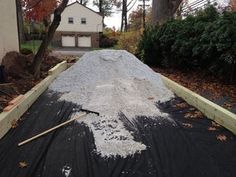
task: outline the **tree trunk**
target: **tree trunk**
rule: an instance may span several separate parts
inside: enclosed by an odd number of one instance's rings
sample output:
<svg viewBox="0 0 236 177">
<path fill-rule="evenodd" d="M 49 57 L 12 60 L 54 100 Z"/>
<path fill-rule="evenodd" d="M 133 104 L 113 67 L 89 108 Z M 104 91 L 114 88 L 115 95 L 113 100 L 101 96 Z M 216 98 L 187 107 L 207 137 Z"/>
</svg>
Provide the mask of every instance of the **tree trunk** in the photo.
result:
<svg viewBox="0 0 236 177">
<path fill-rule="evenodd" d="M 22 9 L 21 0 L 16 0 L 17 14 L 18 26 L 19 36 L 19 40 L 20 44 L 19 45 L 23 42 L 21 41 L 24 41 L 24 32 L 23 28 L 24 30 L 23 21 L 23 13 Z"/>
<path fill-rule="evenodd" d="M 102 3 L 103 5 L 102 0 L 99 0 L 99 12 L 102 13 L 103 13 L 102 10 Z"/>
<path fill-rule="evenodd" d="M 124 20 L 125 26 L 124 27 L 124 31 L 127 32 L 128 25 L 127 16 L 127 0 L 125 0 L 125 4 L 124 8 L 125 6 L 124 13 Z"/>
<path fill-rule="evenodd" d="M 124 0 L 123 0 L 122 4 L 122 8 L 121 21 L 121 26 L 120 31 L 123 32 L 124 20 Z"/>
<path fill-rule="evenodd" d="M 105 18 L 103 6 L 103 0 L 99 0 L 99 6 L 98 4 L 99 8 L 99 11 L 102 16 L 102 21 L 103 27 L 105 27 L 104 18 Z"/>
<path fill-rule="evenodd" d="M 183 0 L 153 0 L 152 4 L 152 8 L 153 22 L 154 25 L 158 23 L 161 24 L 168 20 L 168 19 L 172 18 L 176 11 L 182 1 Z"/>
<path fill-rule="evenodd" d="M 36 79 L 40 77 L 40 69 L 42 61 L 45 56 L 45 54 L 49 44 L 53 38 L 55 32 L 60 23 L 61 19 L 61 15 L 65 8 L 66 8 L 68 1 L 69 0 L 63 0 L 60 4 L 55 10 L 54 13 L 54 17 L 52 22 L 50 26 L 49 27 L 48 31 L 45 36 L 39 48 L 39 49 L 34 58 L 32 66 L 33 73 Z"/>
<path fill-rule="evenodd" d="M 121 32 L 125 31 L 126 33 L 127 31 L 127 0 L 123 0 L 122 4 L 122 8 L 121 23 Z"/>
<path fill-rule="evenodd" d="M 146 15 L 146 3 L 145 5 L 146 0 L 143 0 L 143 28 L 145 31 L 146 27 L 146 19 L 145 21 Z"/>
</svg>

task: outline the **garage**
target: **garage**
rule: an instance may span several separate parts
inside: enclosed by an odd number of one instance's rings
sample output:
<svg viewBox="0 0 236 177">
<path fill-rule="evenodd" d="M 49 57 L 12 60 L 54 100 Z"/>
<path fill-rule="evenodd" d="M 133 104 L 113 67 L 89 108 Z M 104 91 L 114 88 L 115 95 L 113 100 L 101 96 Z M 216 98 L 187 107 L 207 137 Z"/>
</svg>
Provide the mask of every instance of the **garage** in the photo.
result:
<svg viewBox="0 0 236 177">
<path fill-rule="evenodd" d="M 75 36 L 62 36 L 62 46 L 65 47 L 75 47 Z"/>
<path fill-rule="evenodd" d="M 78 39 L 78 47 L 91 47 L 91 36 L 79 36 Z"/>
</svg>

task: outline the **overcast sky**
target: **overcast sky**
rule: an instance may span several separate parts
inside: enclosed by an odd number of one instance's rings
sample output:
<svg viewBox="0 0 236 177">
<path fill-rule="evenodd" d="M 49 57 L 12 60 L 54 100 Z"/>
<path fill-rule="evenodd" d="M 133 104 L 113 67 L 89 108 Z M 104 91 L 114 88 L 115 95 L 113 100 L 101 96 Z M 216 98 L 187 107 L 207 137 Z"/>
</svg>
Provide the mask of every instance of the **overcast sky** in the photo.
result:
<svg viewBox="0 0 236 177">
<path fill-rule="evenodd" d="M 115 8 L 114 7 L 114 12 L 111 17 L 105 17 L 104 22 L 105 20 L 105 24 L 109 27 L 116 27 L 114 28 L 119 29 L 121 24 L 121 11 L 119 11 Z M 138 6 L 138 5 L 142 4 L 142 0 L 141 1 L 139 0 L 133 0 L 137 2 L 135 3 L 134 7 L 130 10 L 129 14 L 132 10 L 136 10 Z M 216 0 L 219 2 L 217 3 L 221 5 L 221 6 L 225 5 L 230 1 L 228 0 Z M 98 9 L 97 8 L 93 6 L 92 0 L 89 0 L 90 4 L 89 2 L 88 7 L 96 11 L 98 11 Z M 150 0 L 146 3 L 149 4 L 153 3 L 152 2 L 152 0 Z M 197 0 L 189 0 L 189 3 L 196 1 Z M 70 3 L 73 2 L 77 1 L 75 0 L 69 0 Z M 128 1 L 129 3 L 129 0 Z"/>
<path fill-rule="evenodd" d="M 113 26 L 117 29 L 119 29 L 121 25 L 121 11 L 117 11 L 116 9 L 116 12 L 111 15 L 113 16 L 109 17 L 106 17 L 104 21 L 105 21 L 105 24 L 109 27 L 113 27 Z M 133 0 L 137 2 L 135 4 L 133 7 L 129 12 L 128 14 L 134 10 L 136 10 L 138 7 L 138 5 L 142 5 L 142 0 L 141 1 L 139 0 L 136 1 L 137 0 Z M 152 1 L 153 0 L 149 0 L 146 4 L 151 5 Z"/>
</svg>

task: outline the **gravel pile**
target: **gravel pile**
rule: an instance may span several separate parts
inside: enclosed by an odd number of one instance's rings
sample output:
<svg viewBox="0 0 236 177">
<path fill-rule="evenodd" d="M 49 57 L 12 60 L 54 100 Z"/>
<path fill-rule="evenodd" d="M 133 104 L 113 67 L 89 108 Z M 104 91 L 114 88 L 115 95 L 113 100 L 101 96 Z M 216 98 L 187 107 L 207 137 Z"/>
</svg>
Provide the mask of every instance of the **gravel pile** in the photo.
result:
<svg viewBox="0 0 236 177">
<path fill-rule="evenodd" d="M 83 108 L 99 112 L 102 116 L 98 116 L 91 114 L 77 121 L 84 122 L 90 128 L 94 135 L 96 147 L 96 151 L 103 157 L 107 157 L 119 155 L 125 157 L 146 149 L 146 146 L 140 142 L 135 141 L 132 135 L 132 133 L 126 130 L 118 115 L 121 113 L 125 115 L 130 122 L 137 116 L 141 116 L 158 117 L 159 121 L 166 120 L 173 121 L 167 114 L 161 112 L 155 105 L 156 102 L 164 102 L 169 100 L 174 97 L 173 93 L 167 89 L 163 83 L 159 74 L 152 71 L 148 66 L 144 64 L 131 54 L 122 50 L 102 50 L 87 53 L 76 63 L 70 68 L 64 72 L 51 84 L 50 89 L 54 91 L 62 93 L 61 100 L 71 101 L 72 102 L 83 106 Z"/>
</svg>

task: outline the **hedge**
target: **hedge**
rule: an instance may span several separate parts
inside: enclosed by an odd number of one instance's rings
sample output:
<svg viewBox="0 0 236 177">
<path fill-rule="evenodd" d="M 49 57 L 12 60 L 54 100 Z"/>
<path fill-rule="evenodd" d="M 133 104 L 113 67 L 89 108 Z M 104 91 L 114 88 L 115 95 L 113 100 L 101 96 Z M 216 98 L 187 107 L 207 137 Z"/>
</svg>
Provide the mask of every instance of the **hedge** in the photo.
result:
<svg viewBox="0 0 236 177">
<path fill-rule="evenodd" d="M 226 12 L 219 13 L 212 5 L 203 11 L 198 12 L 195 16 L 189 16 L 183 20 L 177 19 L 173 19 L 160 26 L 150 27 L 146 29 L 140 41 L 138 48 L 139 54 L 138 53 L 139 58 L 147 64 L 156 66 L 172 68 L 177 68 L 183 70 L 201 69 L 212 73 L 231 82 L 236 82 L 236 12 Z"/>
</svg>

